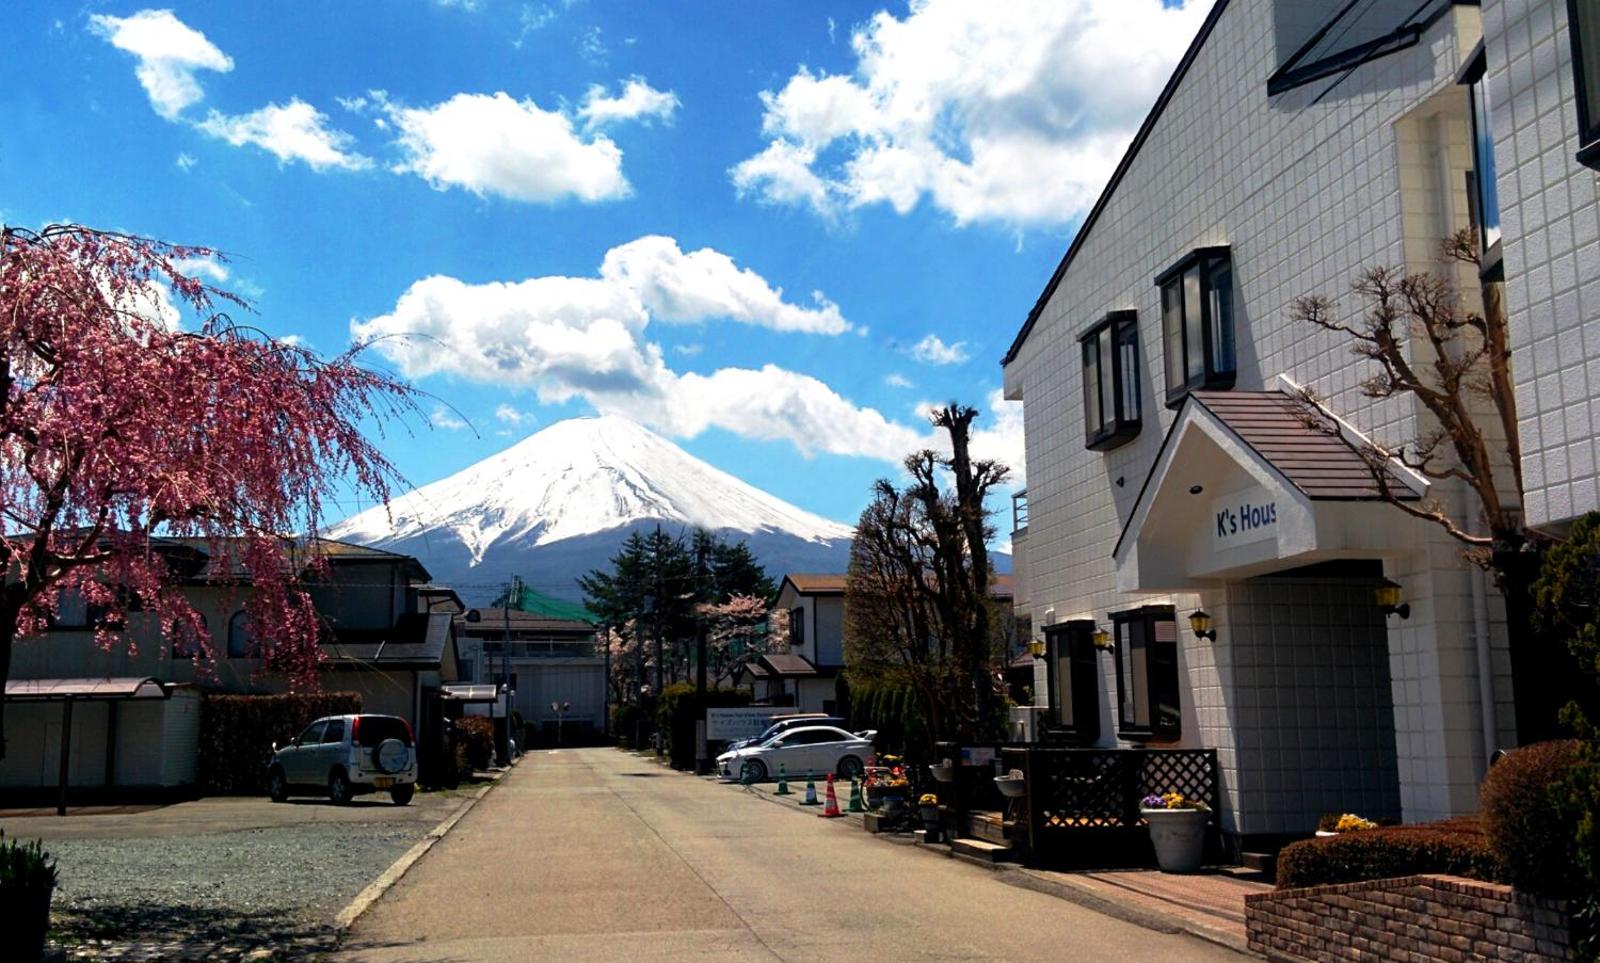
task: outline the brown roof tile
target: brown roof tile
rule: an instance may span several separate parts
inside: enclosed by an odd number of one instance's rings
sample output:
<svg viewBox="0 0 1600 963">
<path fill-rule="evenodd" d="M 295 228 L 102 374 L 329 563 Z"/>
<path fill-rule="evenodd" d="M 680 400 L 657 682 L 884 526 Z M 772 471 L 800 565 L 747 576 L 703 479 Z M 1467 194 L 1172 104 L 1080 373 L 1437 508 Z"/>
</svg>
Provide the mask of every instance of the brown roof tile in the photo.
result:
<svg viewBox="0 0 1600 963">
<path fill-rule="evenodd" d="M 1331 427 L 1333 423 L 1298 399 L 1279 391 L 1196 391 L 1190 395 L 1309 497 L 1321 499 L 1374 499 L 1381 496 L 1381 488 L 1357 449 L 1334 431 L 1321 429 L 1307 422 L 1308 412 Z M 1388 474 L 1391 493 L 1406 500 L 1416 497 L 1408 485 L 1391 470 Z"/>
</svg>

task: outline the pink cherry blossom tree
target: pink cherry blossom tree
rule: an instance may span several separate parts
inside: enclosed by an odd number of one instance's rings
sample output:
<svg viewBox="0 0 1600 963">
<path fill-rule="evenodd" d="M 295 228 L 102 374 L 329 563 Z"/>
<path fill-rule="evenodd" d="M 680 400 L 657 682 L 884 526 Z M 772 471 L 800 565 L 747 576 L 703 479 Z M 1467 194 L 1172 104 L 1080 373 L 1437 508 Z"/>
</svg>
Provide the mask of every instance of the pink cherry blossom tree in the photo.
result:
<svg viewBox="0 0 1600 963">
<path fill-rule="evenodd" d="M 764 655 L 788 647 L 787 614 L 769 610 L 765 596 L 734 594 L 722 602 L 701 604 L 696 607 L 698 615 L 707 621 L 707 670 L 713 686 L 733 680 L 742 666 Z"/>
<path fill-rule="evenodd" d="M 182 633 L 198 642 L 202 660 L 210 655 L 210 640 L 203 621 L 177 588 L 186 551 L 203 545 L 218 566 L 252 585 L 248 607 L 265 666 L 285 674 L 293 687 L 313 687 L 321 658 L 316 611 L 298 579 L 308 562 L 290 533 L 316 534 L 326 501 L 346 479 L 363 494 L 385 501 L 397 473 L 363 432 L 360 423 L 415 411 L 414 388 L 355 363 L 361 344 L 330 360 L 233 322 L 218 306 L 248 307 L 241 299 L 193 277 L 196 259 L 220 260 L 213 251 L 68 225 L 37 230 L 0 229 L 0 642 L 0 686 L 9 676 L 14 643 L 43 629 L 66 593 L 76 593 L 96 612 L 94 631 L 99 645 L 135 645 L 120 629 L 134 609 L 157 621 L 164 636 Z"/>
</svg>

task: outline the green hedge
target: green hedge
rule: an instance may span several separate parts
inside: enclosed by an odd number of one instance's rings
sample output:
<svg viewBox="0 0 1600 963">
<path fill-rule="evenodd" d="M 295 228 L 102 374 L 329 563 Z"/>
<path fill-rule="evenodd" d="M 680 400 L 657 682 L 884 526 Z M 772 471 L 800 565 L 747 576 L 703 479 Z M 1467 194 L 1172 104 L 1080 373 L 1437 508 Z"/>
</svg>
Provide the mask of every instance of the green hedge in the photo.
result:
<svg viewBox="0 0 1600 963">
<path fill-rule="evenodd" d="M 1484 830 L 1503 867 L 1506 881 L 1522 890 L 1562 899 L 1580 894 L 1585 887 L 1577 852 L 1578 822 L 1563 782 L 1580 760 L 1580 743 L 1574 740 L 1537 743 L 1513 750 L 1490 768 L 1481 790 Z"/>
<path fill-rule="evenodd" d="M 1499 879 L 1499 863 L 1477 819 L 1465 817 L 1434 823 L 1376 829 L 1298 841 L 1282 849 L 1277 860 L 1277 887 L 1293 888 L 1434 873 L 1492 881 Z"/>
<path fill-rule="evenodd" d="M 495 727 L 493 721 L 486 716 L 468 715 L 456 720 L 456 729 L 458 744 L 463 747 L 468 765 L 473 769 L 486 770 L 490 768 L 495 756 Z"/>
<path fill-rule="evenodd" d="M 266 769 L 274 740 L 281 744 L 295 738 L 309 723 L 322 716 L 360 713 L 361 695 L 351 692 L 320 692 L 314 693 L 266 695 L 209 694 L 202 701 L 199 747 L 199 782 L 203 792 L 210 794 L 256 794 L 265 792 Z"/>
<path fill-rule="evenodd" d="M 748 691 L 733 689 L 708 689 L 703 703 L 699 698 L 694 685 L 687 683 L 676 683 L 665 688 L 658 706 L 658 723 L 666 736 L 666 748 L 673 767 L 682 770 L 693 769 L 695 762 L 695 721 L 704 718 L 704 709 L 747 706 L 752 700 Z"/>
</svg>

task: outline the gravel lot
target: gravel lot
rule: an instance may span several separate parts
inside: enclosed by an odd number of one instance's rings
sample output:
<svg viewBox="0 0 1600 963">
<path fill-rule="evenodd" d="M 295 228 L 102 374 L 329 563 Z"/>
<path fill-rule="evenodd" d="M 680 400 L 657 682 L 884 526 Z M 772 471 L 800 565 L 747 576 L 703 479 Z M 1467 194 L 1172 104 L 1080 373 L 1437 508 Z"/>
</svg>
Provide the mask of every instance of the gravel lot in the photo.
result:
<svg viewBox="0 0 1600 963">
<path fill-rule="evenodd" d="M 219 944 L 240 949 L 270 946 L 292 959 L 327 945 L 331 918 L 350 900 L 429 830 L 415 823 L 348 822 L 142 839 L 64 840 L 50 843 L 62 875 L 56 896 L 52 938 L 62 945 L 101 940 Z"/>
</svg>

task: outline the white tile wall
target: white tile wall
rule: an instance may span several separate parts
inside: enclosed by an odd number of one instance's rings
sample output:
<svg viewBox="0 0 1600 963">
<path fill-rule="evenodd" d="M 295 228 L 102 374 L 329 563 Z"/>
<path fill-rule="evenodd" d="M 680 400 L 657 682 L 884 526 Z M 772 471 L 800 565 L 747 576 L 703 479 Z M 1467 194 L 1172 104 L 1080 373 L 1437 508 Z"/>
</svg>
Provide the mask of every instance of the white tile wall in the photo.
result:
<svg viewBox="0 0 1600 963">
<path fill-rule="evenodd" d="M 1508 316 L 1511 325 L 1528 521 L 1534 525 L 1559 524 L 1600 507 L 1594 427 L 1600 424 L 1600 197 L 1595 172 L 1574 160 L 1580 146 L 1566 0 L 1482 0 L 1482 12 L 1504 238 L 1502 242 Z"/>
<path fill-rule="evenodd" d="M 1005 374 L 1008 390 L 1024 398 L 1031 526 L 1025 544 L 1029 607 L 1037 626 L 1049 606 L 1062 618 L 1091 615 L 1104 624 L 1108 612 L 1158 600 L 1117 593 L 1111 552 L 1173 416 L 1164 408 L 1158 293 L 1152 277 L 1197 246 L 1231 244 L 1237 288 L 1238 387 L 1267 388 L 1280 373 L 1314 389 L 1361 429 L 1390 444 L 1416 436 L 1418 412 L 1400 400 L 1373 402 L 1359 388 L 1368 374 L 1344 338 L 1289 322 L 1289 303 L 1300 294 L 1345 295 L 1358 270 L 1384 264 L 1425 269 L 1444 228 L 1465 224 L 1464 196 L 1428 178 L 1456 177 L 1466 166 L 1465 99 L 1452 80 L 1464 54 L 1478 40 L 1477 10 L 1461 7 L 1430 30 L 1417 47 L 1268 100 L 1265 81 L 1277 63 L 1272 1 L 1233 0 Z M 1389 650 L 1401 800 L 1408 821 L 1472 809 L 1484 759 L 1473 653 L 1469 571 L 1452 543 L 1430 532 L 1412 556 L 1387 562 L 1414 607 L 1410 621 L 1390 620 Z M 1106 454 L 1085 451 L 1077 334 L 1109 311 L 1132 308 L 1140 313 L 1144 430 L 1133 442 Z M 1213 654 L 1184 630 L 1180 647 L 1185 674 L 1185 744 L 1218 746 L 1227 784 L 1253 771 L 1221 734 L 1247 692 L 1219 676 Z M 1220 591 L 1172 599 L 1181 616 L 1200 604 L 1218 615 L 1218 632 L 1228 634 L 1227 600 Z M 1103 732 L 1113 733 L 1114 667 L 1104 661 Z"/>
</svg>

